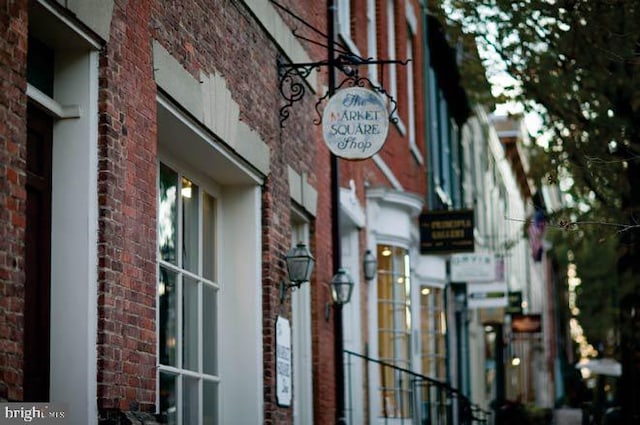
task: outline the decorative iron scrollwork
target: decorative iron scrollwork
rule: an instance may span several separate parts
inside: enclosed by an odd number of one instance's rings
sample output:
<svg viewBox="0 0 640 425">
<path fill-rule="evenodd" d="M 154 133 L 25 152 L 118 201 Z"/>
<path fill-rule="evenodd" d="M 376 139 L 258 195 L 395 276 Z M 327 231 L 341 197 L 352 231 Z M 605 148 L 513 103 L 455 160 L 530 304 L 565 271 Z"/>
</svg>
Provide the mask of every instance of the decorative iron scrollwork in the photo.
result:
<svg viewBox="0 0 640 425">
<path fill-rule="evenodd" d="M 279 83 L 279 90 L 285 102 L 279 112 L 280 127 L 284 128 L 284 122 L 290 117 L 290 110 L 295 103 L 300 101 L 305 97 L 307 90 L 307 84 L 306 79 L 314 69 L 319 71 L 324 67 L 328 67 L 331 73 L 338 69 L 345 77 L 338 86 L 330 90 L 318 100 L 315 106 L 319 119 L 314 119 L 315 125 L 320 125 L 322 120 L 319 108 L 323 101 L 334 93 L 333 91 L 345 86 L 358 86 L 363 87 L 367 85 L 372 89 L 387 98 L 392 108 L 390 115 L 390 122 L 397 122 L 397 102 L 383 87 L 375 84 L 367 78 L 359 76 L 359 66 L 382 65 L 392 64 L 405 65 L 410 61 L 390 60 L 375 60 L 371 58 L 364 58 L 349 52 L 347 47 L 335 41 L 332 36 L 324 34 L 285 7 L 274 0 L 269 0 L 278 8 L 298 22 L 303 24 L 303 28 L 326 40 L 326 43 L 316 41 L 299 33 L 298 28 L 292 30 L 294 37 L 319 46 L 332 48 L 330 56 L 327 60 L 309 63 L 286 63 L 283 59 L 278 59 Z M 333 57 L 333 51 L 338 52 L 337 56 Z"/>
<path fill-rule="evenodd" d="M 327 61 L 297 64 L 288 64 L 278 60 L 279 76 L 279 89 L 285 103 L 281 108 L 279 114 L 281 127 L 284 127 L 284 122 L 290 117 L 290 109 L 294 103 L 302 100 L 306 94 L 307 89 L 305 80 L 314 69 L 318 71 L 325 66 L 332 66 L 341 71 L 346 76 L 334 90 L 338 90 L 343 87 L 368 87 L 387 98 L 391 106 L 390 122 L 397 123 L 397 102 L 381 85 L 377 85 L 368 78 L 360 76 L 359 70 L 360 66 L 394 64 L 405 65 L 410 61 L 390 60 L 377 60 L 360 58 L 354 55 L 340 55 L 331 62 Z M 328 92 L 319 98 L 315 105 L 315 109 L 318 117 L 313 121 L 315 125 L 320 125 L 322 121 L 322 115 L 320 111 L 320 106 L 332 93 Z"/>
<path fill-rule="evenodd" d="M 344 87 L 367 87 L 386 98 L 391 106 L 391 110 L 389 114 L 389 121 L 395 124 L 399 120 L 396 114 L 397 108 L 397 102 L 383 87 L 373 83 L 369 78 L 359 76 L 359 74 L 356 70 L 356 72 L 344 79 L 336 86 L 336 91 Z M 328 98 L 330 97 L 331 93 L 327 92 L 326 94 L 318 99 L 315 105 L 316 113 L 318 117 L 313 120 L 315 125 L 321 125 L 322 121 L 322 113 L 319 106 Z"/>
<path fill-rule="evenodd" d="M 286 120 L 290 115 L 290 108 L 297 102 L 303 99 L 307 91 L 305 80 L 314 69 L 319 70 L 319 64 L 307 64 L 295 65 L 285 64 L 281 61 L 278 62 L 279 72 L 279 90 L 282 97 L 285 101 L 285 105 L 281 107 L 279 114 L 280 120 L 280 126 L 283 127 Z"/>
</svg>

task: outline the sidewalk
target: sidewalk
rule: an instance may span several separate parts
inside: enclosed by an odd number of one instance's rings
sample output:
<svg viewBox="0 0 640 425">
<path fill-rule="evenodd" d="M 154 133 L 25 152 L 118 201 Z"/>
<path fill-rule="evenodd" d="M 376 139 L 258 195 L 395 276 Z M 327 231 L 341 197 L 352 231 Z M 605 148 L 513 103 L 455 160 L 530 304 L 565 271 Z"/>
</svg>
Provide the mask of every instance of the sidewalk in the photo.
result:
<svg viewBox="0 0 640 425">
<path fill-rule="evenodd" d="M 561 408 L 559 409 L 555 409 L 553 413 L 553 425 L 582 425 L 582 410 L 574 408 Z"/>
</svg>

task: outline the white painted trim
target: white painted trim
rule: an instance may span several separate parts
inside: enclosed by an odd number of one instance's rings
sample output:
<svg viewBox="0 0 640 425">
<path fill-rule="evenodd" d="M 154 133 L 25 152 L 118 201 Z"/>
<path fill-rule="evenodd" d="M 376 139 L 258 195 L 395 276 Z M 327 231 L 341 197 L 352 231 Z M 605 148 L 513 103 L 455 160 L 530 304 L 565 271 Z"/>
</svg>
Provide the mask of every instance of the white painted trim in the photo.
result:
<svg viewBox="0 0 640 425">
<path fill-rule="evenodd" d="M 306 172 L 301 175 L 296 172 L 291 166 L 288 166 L 288 177 L 290 197 L 304 209 L 309 214 L 315 218 L 317 211 L 317 191 L 308 182 L 307 176 Z"/>
<path fill-rule="evenodd" d="M 78 119 L 55 121 L 53 136 L 52 215 L 51 292 L 51 378 L 50 387 L 51 401 L 69 404 L 69 425 L 96 425 L 98 416 L 97 403 L 97 279 L 98 209 L 97 190 L 98 168 L 98 51 L 88 53 L 60 50 L 58 56 L 60 66 L 56 67 L 55 84 L 56 96 L 61 103 L 78 103 L 87 113 Z"/>
<path fill-rule="evenodd" d="M 187 71 L 178 60 L 171 55 L 158 41 L 154 40 L 152 44 L 153 55 L 154 77 L 157 85 L 161 88 L 183 108 L 187 110 L 195 121 L 214 134 L 221 141 L 264 175 L 269 174 L 270 162 L 270 149 L 257 132 L 240 119 L 239 106 L 234 100 L 224 78 L 216 74 L 212 75 L 201 73 L 197 79 Z"/>
<path fill-rule="evenodd" d="M 410 2 L 406 2 L 405 5 L 405 15 L 409 26 L 413 35 L 417 34 L 418 30 L 418 27 L 416 14 L 412 4 Z"/>
<path fill-rule="evenodd" d="M 350 189 L 344 188 L 340 188 L 340 208 L 342 216 L 350 221 L 352 225 L 359 229 L 365 227 L 366 223 L 366 219 L 364 211 L 356 195 L 355 188 L 353 185 Z"/>
<path fill-rule="evenodd" d="M 60 13 L 58 8 L 50 3 L 52 1 L 44 0 L 37 0 L 38 3 L 43 7 L 52 15 L 56 18 L 63 24 L 75 32 L 77 36 L 78 36 L 91 45 L 94 49 L 98 50 L 102 47 L 102 43 L 100 39 L 88 33 L 82 28 L 73 20 L 72 20 Z"/>
<path fill-rule="evenodd" d="M 202 129 L 200 125 L 196 123 L 169 100 L 159 93 L 156 99 L 160 107 L 164 108 L 169 112 L 198 137 L 202 139 L 206 144 L 226 161 L 243 172 L 246 176 L 257 184 L 263 184 L 263 176 L 248 167 L 220 145 L 219 141 Z"/>
<path fill-rule="evenodd" d="M 385 176 L 390 182 L 395 189 L 400 190 L 404 190 L 398 179 L 396 178 L 391 169 L 384 161 L 379 154 L 375 154 L 372 158 L 374 162 Z"/>
<path fill-rule="evenodd" d="M 47 113 L 57 119 L 62 119 L 79 118 L 81 115 L 80 107 L 77 105 L 63 106 L 53 99 L 32 85 L 28 83 L 26 93 L 28 98 Z"/>
</svg>

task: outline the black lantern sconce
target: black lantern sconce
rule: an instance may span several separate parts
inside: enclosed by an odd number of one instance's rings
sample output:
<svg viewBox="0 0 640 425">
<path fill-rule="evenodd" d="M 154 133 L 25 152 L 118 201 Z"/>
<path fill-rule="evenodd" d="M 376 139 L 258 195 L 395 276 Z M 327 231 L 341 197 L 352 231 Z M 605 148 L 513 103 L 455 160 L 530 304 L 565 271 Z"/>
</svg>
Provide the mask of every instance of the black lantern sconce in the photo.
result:
<svg viewBox="0 0 640 425">
<path fill-rule="evenodd" d="M 287 289 L 298 288 L 301 284 L 310 280 L 314 264 L 314 259 L 307 247 L 304 243 L 300 242 L 298 244 L 290 249 L 285 258 L 286 262 L 287 271 L 290 283 L 288 284 L 281 280 L 280 285 L 280 302 L 283 302 L 286 295 Z"/>
<path fill-rule="evenodd" d="M 376 256 L 373 255 L 372 251 L 368 249 L 365 253 L 363 260 L 363 268 L 365 280 L 369 282 L 375 278 L 377 271 L 377 261 Z"/>
<path fill-rule="evenodd" d="M 341 307 L 344 304 L 349 303 L 353 290 L 354 284 L 353 280 L 345 268 L 340 268 L 336 274 L 333 277 L 331 281 L 331 291 L 333 304 Z M 332 304 L 328 302 L 325 306 L 325 318 L 328 322 Z"/>
</svg>

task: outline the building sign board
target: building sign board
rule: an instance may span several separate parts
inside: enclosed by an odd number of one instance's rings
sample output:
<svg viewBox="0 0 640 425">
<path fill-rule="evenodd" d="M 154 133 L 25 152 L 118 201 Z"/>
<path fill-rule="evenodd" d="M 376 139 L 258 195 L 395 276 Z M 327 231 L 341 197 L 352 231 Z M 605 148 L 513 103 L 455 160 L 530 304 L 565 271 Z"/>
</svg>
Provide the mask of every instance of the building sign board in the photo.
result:
<svg viewBox="0 0 640 425">
<path fill-rule="evenodd" d="M 333 154 L 344 159 L 355 160 L 367 159 L 377 153 L 385 143 L 389 127 L 389 114 L 385 102 L 382 97 L 373 91 L 362 87 L 349 87 L 337 91 L 330 99 L 323 112 L 323 135 L 326 145 Z"/>
<path fill-rule="evenodd" d="M 292 398 L 292 371 L 291 338 L 291 330 L 289 320 L 283 317 L 278 316 L 276 320 L 276 394 L 278 406 L 290 406 Z"/>
<path fill-rule="evenodd" d="M 508 294 L 508 305 L 504 312 L 507 314 L 523 314 L 522 303 L 522 291 L 510 291 Z"/>
<path fill-rule="evenodd" d="M 515 314 L 510 317 L 512 318 L 511 325 L 513 333 L 538 333 L 542 331 L 541 314 Z"/>
<path fill-rule="evenodd" d="M 474 214 L 473 210 L 454 210 L 452 211 L 442 211 L 428 212 L 421 214 L 419 218 L 420 226 L 420 250 L 421 254 L 440 254 L 462 252 L 474 252 L 474 238 L 473 234 L 474 224 Z"/>
<path fill-rule="evenodd" d="M 494 253 L 460 253 L 451 255 L 450 264 L 450 277 L 452 282 L 492 282 L 496 281 L 496 263 Z"/>
<path fill-rule="evenodd" d="M 507 306 L 508 301 L 507 296 L 508 289 L 506 283 L 502 282 L 498 283 L 467 283 L 467 306 L 469 309 L 488 308 L 497 308 Z"/>
</svg>

